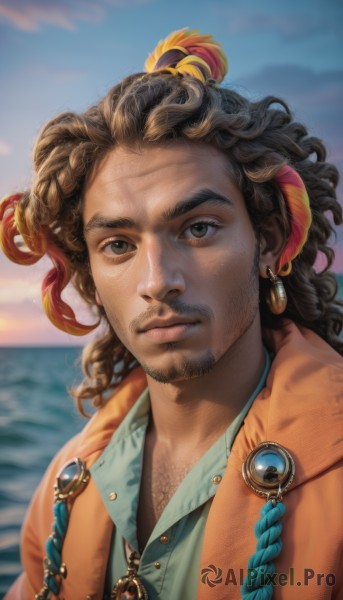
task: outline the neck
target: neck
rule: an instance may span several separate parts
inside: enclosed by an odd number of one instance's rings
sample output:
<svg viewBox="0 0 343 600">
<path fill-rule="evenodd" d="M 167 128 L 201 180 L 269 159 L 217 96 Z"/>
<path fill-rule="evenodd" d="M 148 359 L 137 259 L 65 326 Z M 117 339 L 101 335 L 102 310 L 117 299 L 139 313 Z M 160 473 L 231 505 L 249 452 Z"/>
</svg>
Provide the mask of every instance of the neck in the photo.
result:
<svg viewBox="0 0 343 600">
<path fill-rule="evenodd" d="M 259 323 L 253 326 L 253 330 L 248 332 L 239 338 L 236 342 L 220 359 L 209 373 L 200 377 L 166 384 L 162 384 L 148 376 L 148 383 L 151 401 L 152 418 L 149 429 L 151 434 L 157 442 L 174 450 L 181 447 L 183 451 L 197 448 L 208 447 L 222 435 L 246 403 L 260 381 L 265 365 L 265 356 Z"/>
</svg>

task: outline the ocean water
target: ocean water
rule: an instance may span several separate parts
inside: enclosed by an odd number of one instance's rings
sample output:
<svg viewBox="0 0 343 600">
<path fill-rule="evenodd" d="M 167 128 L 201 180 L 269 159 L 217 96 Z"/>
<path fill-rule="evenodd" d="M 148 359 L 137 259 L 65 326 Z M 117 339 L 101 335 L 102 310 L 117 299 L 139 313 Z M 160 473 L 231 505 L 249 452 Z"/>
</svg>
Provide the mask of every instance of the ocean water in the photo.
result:
<svg viewBox="0 0 343 600">
<path fill-rule="evenodd" d="M 74 364 L 82 349 L 57 348 L 0 348 L 0 599 L 20 571 L 19 550 L 19 540 L 20 528 L 25 511 L 33 492 L 52 457 L 65 441 L 80 430 L 85 421 L 77 412 L 65 387 L 81 381 L 81 369 Z"/>
<path fill-rule="evenodd" d="M 66 387 L 81 381 L 81 369 L 76 363 L 82 348 L 48 348 L 0 348 L 0 600 L 20 571 L 19 546 L 20 527 L 29 501 L 50 460 L 63 443 L 80 430 L 86 421 L 77 412 L 72 400 L 66 391 Z M 339 276 L 341 295 L 343 299 L 343 275 Z"/>
</svg>

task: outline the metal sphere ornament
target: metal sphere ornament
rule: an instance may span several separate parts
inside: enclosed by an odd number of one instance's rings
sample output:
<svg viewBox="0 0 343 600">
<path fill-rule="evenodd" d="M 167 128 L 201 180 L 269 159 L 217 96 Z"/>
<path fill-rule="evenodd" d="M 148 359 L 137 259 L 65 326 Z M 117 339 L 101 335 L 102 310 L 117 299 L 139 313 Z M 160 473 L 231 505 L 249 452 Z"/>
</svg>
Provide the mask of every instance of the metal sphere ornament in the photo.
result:
<svg viewBox="0 0 343 600">
<path fill-rule="evenodd" d="M 64 501 L 68 501 L 72 498 L 74 499 L 84 488 L 88 482 L 90 475 L 86 468 L 85 462 L 79 458 L 74 458 L 62 467 L 57 475 L 56 482 L 54 487 L 55 491 L 55 502 Z"/>
<path fill-rule="evenodd" d="M 243 465 L 242 470 L 243 478 L 246 483 L 255 493 L 268 499 L 273 499 L 280 500 L 291 484 L 294 478 L 295 468 L 293 459 L 288 451 L 278 443 L 268 441 L 260 444 L 249 454 Z"/>
</svg>

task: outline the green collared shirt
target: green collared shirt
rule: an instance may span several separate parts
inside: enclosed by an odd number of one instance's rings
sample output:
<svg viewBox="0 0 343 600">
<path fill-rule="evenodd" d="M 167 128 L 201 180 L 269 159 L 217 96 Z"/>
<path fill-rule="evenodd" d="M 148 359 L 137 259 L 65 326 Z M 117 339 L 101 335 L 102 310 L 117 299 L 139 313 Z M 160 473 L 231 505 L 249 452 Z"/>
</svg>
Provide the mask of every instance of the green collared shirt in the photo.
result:
<svg viewBox="0 0 343 600">
<path fill-rule="evenodd" d="M 266 351 L 266 366 L 257 386 L 245 405 L 223 435 L 216 441 L 187 474 L 170 500 L 157 523 L 140 557 L 138 573 L 147 590 L 150 600 L 171 600 L 175 599 L 192 600 L 196 598 L 200 574 L 199 569 L 202 544 L 207 517 L 212 501 L 225 470 L 231 447 L 247 413 L 255 398 L 264 386 L 270 366 L 270 358 Z M 110 442 L 98 460 L 91 468 L 91 473 L 108 512 L 115 525 L 107 571 L 106 592 L 110 595 L 113 585 L 127 572 L 127 561 L 124 546 L 125 539 L 138 554 L 136 519 L 138 505 L 145 436 L 149 420 L 150 400 L 148 388 L 141 395 L 114 434 Z"/>
</svg>

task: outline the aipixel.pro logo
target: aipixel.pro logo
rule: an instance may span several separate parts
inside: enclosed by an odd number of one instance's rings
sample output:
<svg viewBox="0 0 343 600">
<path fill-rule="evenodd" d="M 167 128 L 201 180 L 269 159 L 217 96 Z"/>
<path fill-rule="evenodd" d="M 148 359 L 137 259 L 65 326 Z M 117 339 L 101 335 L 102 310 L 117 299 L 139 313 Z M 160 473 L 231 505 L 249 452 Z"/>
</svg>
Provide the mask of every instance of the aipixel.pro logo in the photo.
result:
<svg viewBox="0 0 343 600">
<path fill-rule="evenodd" d="M 202 569 L 201 572 L 201 576 L 202 574 L 201 580 L 203 584 L 207 584 L 210 587 L 214 587 L 219 584 L 222 583 L 222 569 L 212 564 L 207 567 Z"/>
</svg>

